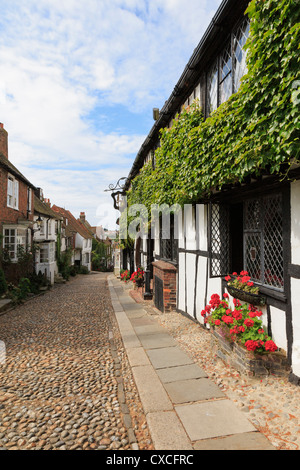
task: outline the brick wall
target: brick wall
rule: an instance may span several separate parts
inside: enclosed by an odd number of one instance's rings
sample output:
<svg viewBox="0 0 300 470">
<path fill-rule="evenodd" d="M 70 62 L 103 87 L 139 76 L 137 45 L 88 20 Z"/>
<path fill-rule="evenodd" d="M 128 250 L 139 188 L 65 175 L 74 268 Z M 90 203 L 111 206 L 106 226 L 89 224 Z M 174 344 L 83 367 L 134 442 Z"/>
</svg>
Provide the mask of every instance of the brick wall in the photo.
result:
<svg viewBox="0 0 300 470">
<path fill-rule="evenodd" d="M 163 302 L 165 311 L 170 311 L 176 308 L 176 297 L 177 283 L 176 279 L 177 273 L 177 268 L 173 265 L 169 263 L 161 261 L 157 261 L 153 263 L 153 275 L 155 280 L 155 275 L 163 281 Z M 155 287 L 154 289 L 154 303 L 155 301 Z M 155 283 L 152 284 L 155 285 Z"/>
<path fill-rule="evenodd" d="M 31 207 L 32 207 L 31 214 L 27 215 L 28 186 L 19 179 L 19 210 L 17 210 L 7 207 L 7 185 L 8 173 L 5 169 L 0 167 L 0 223 L 5 224 L 17 224 L 20 219 L 27 219 L 31 222 L 33 220 L 34 196 L 34 190 L 31 191 L 31 198 L 32 196 Z"/>
</svg>

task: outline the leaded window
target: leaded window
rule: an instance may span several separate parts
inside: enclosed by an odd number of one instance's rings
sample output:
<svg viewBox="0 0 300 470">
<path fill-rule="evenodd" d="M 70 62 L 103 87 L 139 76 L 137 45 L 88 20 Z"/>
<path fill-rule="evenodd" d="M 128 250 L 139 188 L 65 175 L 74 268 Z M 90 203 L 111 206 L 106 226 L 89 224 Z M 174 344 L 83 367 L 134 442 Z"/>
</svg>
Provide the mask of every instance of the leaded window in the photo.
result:
<svg viewBox="0 0 300 470">
<path fill-rule="evenodd" d="M 230 266 L 229 239 L 229 210 L 228 206 L 219 204 L 210 204 L 210 224 L 209 242 L 210 264 L 210 277 L 219 277 L 228 274 Z"/>
<path fill-rule="evenodd" d="M 228 100 L 229 97 L 234 93 L 238 91 L 241 81 L 241 79 L 247 71 L 246 57 L 247 53 L 244 47 L 249 35 L 250 27 L 250 23 L 248 17 L 243 20 L 230 36 L 229 41 L 221 53 L 217 58 L 213 64 L 207 75 L 207 98 L 206 113 L 208 117 L 218 106 Z"/>
<path fill-rule="evenodd" d="M 213 111 L 217 109 L 218 105 L 218 63 L 216 62 L 208 74 L 207 81 L 207 113 L 208 115 L 212 113 Z"/>
<path fill-rule="evenodd" d="M 237 204 L 210 204 L 209 234 L 210 277 L 220 277 L 235 271 L 246 270 L 255 283 L 280 290 L 284 289 L 283 213 L 283 193 L 274 193 L 245 200 Z"/>
<path fill-rule="evenodd" d="M 229 44 L 222 55 L 220 59 L 220 76 L 219 91 L 220 95 L 219 100 L 219 105 L 228 100 L 227 99 L 231 96 L 232 92 L 232 63 L 231 48 L 231 44 Z"/>
<path fill-rule="evenodd" d="M 250 25 L 249 19 L 245 18 L 236 31 L 233 35 L 233 55 L 234 77 L 234 93 L 238 90 L 240 85 L 241 79 L 247 72 L 247 67 L 246 60 L 247 52 L 244 48 L 246 42 L 249 35 Z"/>
<path fill-rule="evenodd" d="M 282 205 L 282 194 L 276 194 L 250 200 L 245 202 L 244 217 L 244 254 L 245 268 L 253 280 L 259 283 L 281 289 L 284 287 L 283 256 L 283 228 Z"/>
</svg>

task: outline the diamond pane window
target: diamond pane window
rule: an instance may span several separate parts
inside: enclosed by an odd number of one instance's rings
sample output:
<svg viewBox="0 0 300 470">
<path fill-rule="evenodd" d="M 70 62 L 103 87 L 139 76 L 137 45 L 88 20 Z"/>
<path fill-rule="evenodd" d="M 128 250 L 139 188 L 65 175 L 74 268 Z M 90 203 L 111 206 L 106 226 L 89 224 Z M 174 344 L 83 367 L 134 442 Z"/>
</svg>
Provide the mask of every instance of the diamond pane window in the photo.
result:
<svg viewBox="0 0 300 470">
<path fill-rule="evenodd" d="M 283 288 L 283 236 L 282 229 L 283 225 L 281 196 L 279 195 L 272 198 L 266 198 L 264 207 L 265 211 L 264 228 L 264 258 L 265 262 L 264 271 L 264 283 L 270 285 L 280 288 Z"/>
<path fill-rule="evenodd" d="M 221 57 L 220 64 L 220 93 L 219 104 L 224 102 L 231 96 L 232 92 L 232 67 L 231 48 L 230 44 L 225 50 Z"/>
<path fill-rule="evenodd" d="M 207 79 L 207 114 L 210 115 L 213 111 L 217 109 L 218 105 L 218 67 L 217 62 L 212 68 L 209 73 Z"/>
<path fill-rule="evenodd" d="M 283 289 L 284 285 L 283 258 L 283 228 L 282 205 L 282 194 L 275 195 L 262 197 L 262 198 L 245 201 L 244 206 L 244 254 L 245 268 L 253 280 L 265 285 L 272 286 L 279 289 Z"/>
<path fill-rule="evenodd" d="M 239 89 L 241 78 L 247 73 L 247 69 L 246 58 L 247 53 L 244 48 L 244 46 L 249 35 L 250 27 L 250 23 L 248 18 L 245 18 L 235 33 L 233 39 L 233 56 L 234 78 L 234 93 Z"/>
<path fill-rule="evenodd" d="M 210 241 L 209 245 L 210 257 L 210 277 L 217 277 L 228 274 L 229 270 L 230 253 L 229 252 L 229 211 L 227 205 L 211 204 L 210 209 Z"/>
</svg>

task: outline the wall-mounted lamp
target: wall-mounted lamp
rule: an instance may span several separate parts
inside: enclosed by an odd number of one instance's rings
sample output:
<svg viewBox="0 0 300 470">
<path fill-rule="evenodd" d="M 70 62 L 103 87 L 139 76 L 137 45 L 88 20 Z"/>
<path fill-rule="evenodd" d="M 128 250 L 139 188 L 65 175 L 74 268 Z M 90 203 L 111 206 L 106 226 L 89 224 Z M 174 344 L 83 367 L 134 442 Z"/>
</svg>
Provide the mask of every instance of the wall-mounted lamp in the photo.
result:
<svg viewBox="0 0 300 470">
<path fill-rule="evenodd" d="M 34 220 L 34 223 L 36 223 L 38 228 L 37 229 L 33 229 L 33 233 L 38 232 L 36 231 L 40 231 L 42 222 L 43 222 L 43 220 L 40 215 L 40 213 L 38 217 L 35 222 Z"/>
</svg>

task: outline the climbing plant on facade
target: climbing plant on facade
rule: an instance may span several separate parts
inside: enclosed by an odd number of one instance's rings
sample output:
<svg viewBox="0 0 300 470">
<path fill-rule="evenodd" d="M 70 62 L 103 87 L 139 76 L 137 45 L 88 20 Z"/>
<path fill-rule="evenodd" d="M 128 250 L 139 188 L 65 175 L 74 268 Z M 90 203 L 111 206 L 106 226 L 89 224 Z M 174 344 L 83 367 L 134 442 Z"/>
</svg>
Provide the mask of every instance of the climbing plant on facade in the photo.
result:
<svg viewBox="0 0 300 470">
<path fill-rule="evenodd" d="M 299 53 L 300 35 L 300 16 L 299 3 L 291 0 L 251 0 L 246 13 L 250 19 L 250 36 L 246 44 L 248 72 L 243 78 L 239 91 L 233 95 L 204 121 L 200 107 L 197 102 L 177 116 L 171 128 L 161 129 L 160 146 L 155 153 L 155 168 L 149 163 L 145 164 L 133 181 L 128 195 L 128 205 L 143 203 L 150 210 L 151 204 L 182 204 L 196 202 L 209 195 L 213 189 L 220 190 L 224 185 L 242 183 L 248 175 L 259 175 L 264 171 L 277 175 L 282 169 L 282 164 L 298 162 L 300 149 L 299 132 L 300 128 L 299 117 L 300 57 Z"/>
</svg>

